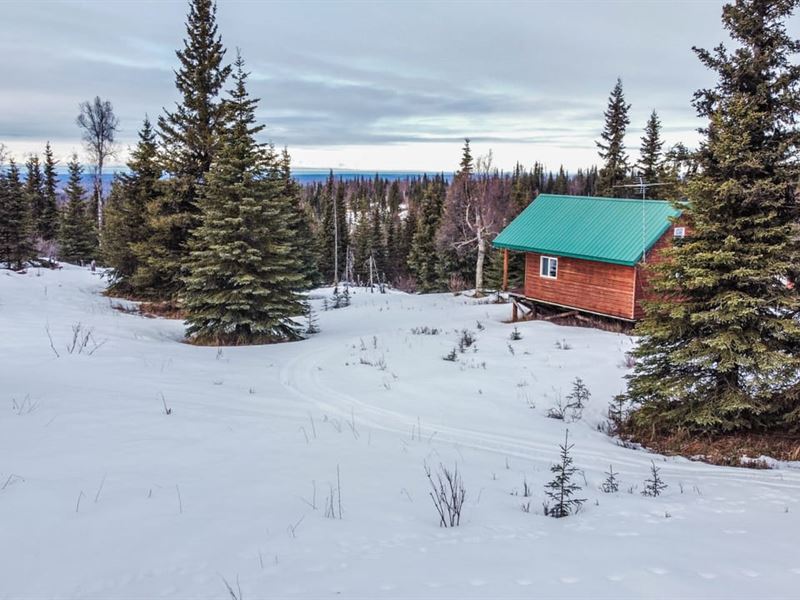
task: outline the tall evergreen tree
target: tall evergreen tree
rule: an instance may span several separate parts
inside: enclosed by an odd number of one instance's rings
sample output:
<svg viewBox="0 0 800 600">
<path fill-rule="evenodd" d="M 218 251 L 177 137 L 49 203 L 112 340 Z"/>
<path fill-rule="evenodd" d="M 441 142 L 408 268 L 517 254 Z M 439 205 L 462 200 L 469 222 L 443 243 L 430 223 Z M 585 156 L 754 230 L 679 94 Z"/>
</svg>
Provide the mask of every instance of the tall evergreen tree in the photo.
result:
<svg viewBox="0 0 800 600">
<path fill-rule="evenodd" d="M 302 276 L 298 289 L 307 290 L 319 285 L 321 278 L 317 264 L 319 252 L 317 245 L 317 238 L 312 230 L 310 209 L 303 200 L 300 188 L 291 173 L 291 159 L 288 151 L 285 147 L 281 153 L 280 164 L 280 169 L 283 193 L 286 197 L 291 209 L 291 217 L 289 223 L 292 245 L 292 254 L 299 263 L 299 271 Z"/>
<path fill-rule="evenodd" d="M 446 189 L 445 183 L 437 177 L 431 180 L 425 189 L 409 254 L 408 263 L 411 272 L 415 278 L 418 290 L 422 292 L 438 291 L 442 288 L 441 275 L 439 268 L 439 257 L 437 251 L 436 236 L 442 216 Z"/>
<path fill-rule="evenodd" d="M 351 237 L 351 247 L 353 254 L 353 260 L 354 274 L 358 282 L 362 282 L 368 279 L 370 259 L 372 249 L 370 237 L 370 214 L 366 209 L 360 212 Z"/>
<path fill-rule="evenodd" d="M 399 211 L 400 207 L 403 202 L 403 195 L 398 180 L 394 180 L 389 187 L 388 198 L 387 202 L 389 214 L 395 214 Z"/>
<path fill-rule="evenodd" d="M 393 283 L 402 273 L 405 260 L 405 255 L 403 251 L 402 228 L 402 223 L 398 213 L 390 213 L 387 219 L 386 230 L 386 279 L 389 283 Z"/>
<path fill-rule="evenodd" d="M 564 169 L 563 164 L 560 167 L 554 183 L 553 193 L 561 195 L 567 194 L 569 190 L 568 187 L 569 181 L 567 173 Z"/>
<path fill-rule="evenodd" d="M 303 279 L 297 259 L 293 256 L 290 226 L 292 208 L 286 195 L 279 161 L 272 148 L 261 145 L 254 138 L 264 127 L 255 121 L 256 100 L 247 93 L 243 59 L 238 57 L 229 101 L 230 125 L 203 189 L 201 204 L 201 223 L 192 235 L 182 297 L 189 338 L 197 343 L 228 344 L 270 343 L 299 337 L 298 328 L 291 318 L 306 313 L 297 291 Z"/>
<path fill-rule="evenodd" d="M 164 167 L 169 176 L 167 192 L 157 206 L 152 207 L 151 224 L 153 234 L 148 255 L 141 257 L 152 273 L 151 280 L 164 282 L 159 294 L 167 298 L 173 297 L 181 287 L 181 264 L 187 252 L 186 243 L 190 233 L 198 223 L 198 196 L 219 147 L 221 133 L 225 125 L 226 107 L 219 95 L 230 72 L 230 66 L 223 64 L 225 52 L 216 25 L 216 6 L 214 0 L 191 0 L 186 27 L 187 36 L 181 49 L 176 52 L 180 65 L 176 73 L 176 86 L 182 98 L 173 111 L 165 111 L 158 121 Z"/>
<path fill-rule="evenodd" d="M 383 220 L 379 205 L 377 203 L 373 208 L 370 214 L 370 229 L 369 238 L 370 254 L 373 261 L 373 281 L 384 280 L 387 269 L 387 254 L 386 241 L 383 229 Z"/>
<path fill-rule="evenodd" d="M 646 124 L 643 137 L 641 139 L 640 158 L 637 165 L 639 169 L 640 175 L 644 178 L 645 182 L 653 183 L 659 178 L 661 167 L 663 141 L 660 134 L 661 130 L 661 124 L 657 112 L 653 110 Z"/>
<path fill-rule="evenodd" d="M 797 117 L 800 106 L 800 42 L 786 34 L 786 21 L 798 4 L 797 0 L 737 0 L 723 8 L 722 22 L 738 46 L 732 54 L 722 44 L 712 51 L 694 49 L 703 64 L 717 73 L 717 86 L 696 92 L 695 105 L 699 114 L 709 120 L 697 158 L 700 167 L 689 185 L 691 203 L 683 206 L 691 228 L 689 237 L 667 254 L 667 262 L 656 271 L 656 289 L 664 298 L 651 304 L 639 329 L 642 339 L 637 351 L 637 366 L 629 382 L 628 397 L 636 405 L 631 424 L 645 431 L 674 431 L 676 427 L 705 432 L 800 427 L 800 291 L 787 280 L 800 261 L 797 148 L 800 144 Z"/>
<path fill-rule="evenodd" d="M 0 266 L 19 270 L 24 268 L 27 261 L 34 257 L 34 253 L 31 239 L 32 227 L 30 205 L 21 180 L 18 168 L 12 159 L 5 173 L 0 169 Z"/>
<path fill-rule="evenodd" d="M 51 241 L 56 239 L 58 232 L 59 216 L 57 198 L 58 179 L 56 171 L 57 162 L 55 160 L 49 140 L 45 148 L 43 171 L 43 205 L 36 224 L 36 229 L 39 236 L 46 241 Z"/>
<path fill-rule="evenodd" d="M 470 147 L 470 139 L 466 137 L 462 152 L 462 157 L 459 166 L 458 174 L 463 174 L 468 177 L 471 175 L 474 168 L 474 162 Z"/>
<path fill-rule="evenodd" d="M 335 283 L 342 279 L 345 273 L 348 249 L 350 245 L 346 198 L 346 187 L 343 181 L 336 181 L 332 170 L 328 178 L 322 195 L 323 213 L 321 228 L 319 234 L 319 242 L 320 254 L 319 267 L 323 280 L 327 283 Z"/>
<path fill-rule="evenodd" d="M 628 114 L 631 105 L 626 103 L 623 91 L 622 81 L 619 77 L 610 95 L 607 108 L 604 114 L 605 118 L 605 124 L 601 136 L 601 140 L 597 141 L 598 153 L 604 164 L 599 172 L 598 195 L 611 197 L 624 195 L 616 187 L 624 182 L 628 173 L 628 157 L 625 150 L 624 139 L 627 126 L 630 122 Z"/>
<path fill-rule="evenodd" d="M 322 209 L 321 225 L 318 235 L 319 261 L 318 259 L 319 269 L 324 283 L 333 283 L 338 274 L 340 265 L 336 263 L 336 251 L 339 243 L 336 237 L 336 217 L 334 204 L 336 200 L 336 185 L 332 169 L 320 194 Z"/>
<path fill-rule="evenodd" d="M 85 198 L 85 191 L 82 185 L 83 168 L 78 161 L 78 156 L 74 155 L 68 164 L 69 178 L 66 190 L 67 198 L 67 204 L 62 210 L 62 216 L 59 231 L 59 258 L 64 261 L 74 263 L 84 263 L 96 258 L 97 250 L 97 238 L 95 224 L 90 205 Z"/>
<path fill-rule="evenodd" d="M 30 225 L 32 225 L 32 234 L 36 234 L 37 226 L 43 213 L 45 206 L 45 197 L 43 176 L 40 161 L 38 155 L 31 155 L 25 164 L 26 168 L 25 191 L 26 200 L 30 208 Z"/>
<path fill-rule="evenodd" d="M 151 297 L 157 284 L 149 279 L 150 273 L 147 269 L 141 269 L 140 257 L 148 255 L 151 233 L 148 220 L 148 209 L 162 197 L 164 184 L 160 179 L 162 175 L 155 132 L 148 118 L 145 119 L 139 134 L 139 140 L 127 164 L 128 172 L 118 175 L 115 180 L 104 212 L 102 249 L 105 262 L 112 270 L 111 287 L 114 291 L 139 297 Z"/>
</svg>

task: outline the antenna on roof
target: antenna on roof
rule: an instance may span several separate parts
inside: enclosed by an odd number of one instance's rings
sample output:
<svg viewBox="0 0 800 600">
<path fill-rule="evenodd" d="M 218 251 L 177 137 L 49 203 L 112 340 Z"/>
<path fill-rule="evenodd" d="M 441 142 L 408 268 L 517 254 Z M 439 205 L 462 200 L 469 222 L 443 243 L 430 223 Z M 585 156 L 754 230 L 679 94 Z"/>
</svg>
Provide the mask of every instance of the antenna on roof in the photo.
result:
<svg viewBox="0 0 800 600">
<path fill-rule="evenodd" d="M 645 182 L 644 178 L 641 174 L 636 176 L 638 179 L 638 183 L 634 184 L 621 184 L 612 187 L 617 188 L 637 188 L 641 190 L 642 198 L 642 262 L 646 264 L 646 217 L 645 204 L 647 189 L 658 186 L 669 185 L 665 183 L 649 183 Z"/>
</svg>

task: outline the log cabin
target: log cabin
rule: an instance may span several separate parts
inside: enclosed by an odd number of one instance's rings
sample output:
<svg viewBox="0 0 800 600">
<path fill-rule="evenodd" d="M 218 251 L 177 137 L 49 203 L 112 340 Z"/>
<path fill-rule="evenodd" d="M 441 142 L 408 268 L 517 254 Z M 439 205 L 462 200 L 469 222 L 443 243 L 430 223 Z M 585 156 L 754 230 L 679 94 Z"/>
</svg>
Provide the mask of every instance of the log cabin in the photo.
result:
<svg viewBox="0 0 800 600">
<path fill-rule="evenodd" d="M 681 217 L 681 212 L 668 201 L 606 198 L 541 194 L 494 239 L 493 246 L 504 251 L 504 269 L 503 286 L 507 289 L 509 251 L 525 252 L 524 287 L 511 295 L 536 310 L 538 304 L 577 314 L 584 313 L 633 323 L 643 316 L 641 301 L 652 296 L 644 263 L 657 262 L 663 249 L 671 245 L 674 238 L 686 236 L 687 228 Z"/>
</svg>

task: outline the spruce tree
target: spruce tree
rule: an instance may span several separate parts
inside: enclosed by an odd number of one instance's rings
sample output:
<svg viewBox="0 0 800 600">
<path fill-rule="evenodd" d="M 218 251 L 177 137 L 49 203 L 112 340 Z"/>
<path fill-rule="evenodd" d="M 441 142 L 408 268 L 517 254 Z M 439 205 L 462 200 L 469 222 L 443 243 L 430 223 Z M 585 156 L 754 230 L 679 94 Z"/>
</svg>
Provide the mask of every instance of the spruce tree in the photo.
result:
<svg viewBox="0 0 800 600">
<path fill-rule="evenodd" d="M 284 147 L 280 159 L 280 172 L 283 192 L 291 209 L 291 217 L 289 223 L 292 245 L 292 254 L 299 264 L 299 273 L 303 276 L 298 285 L 298 290 L 303 291 L 308 290 L 319 285 L 321 278 L 317 263 L 319 251 L 317 245 L 317 238 L 312 229 L 312 219 L 309 208 L 303 199 L 300 187 L 293 178 L 291 172 L 291 160 L 288 150 Z"/>
<path fill-rule="evenodd" d="M 56 167 L 57 163 L 54 158 L 50 142 L 48 141 L 45 148 L 43 171 L 43 205 L 36 224 L 36 229 L 39 236 L 46 241 L 51 241 L 56 239 L 58 234 L 59 214 L 58 210 L 57 197 L 58 179 L 56 171 Z"/>
<path fill-rule="evenodd" d="M 401 275 L 405 258 L 402 245 L 402 225 L 400 217 L 397 213 L 391 213 L 388 217 L 386 228 L 386 278 L 387 282 L 392 283 Z"/>
<path fill-rule="evenodd" d="M 26 162 L 26 178 L 24 188 L 27 202 L 30 208 L 30 223 L 33 227 L 31 233 L 35 235 L 38 228 L 37 226 L 40 221 L 45 208 L 45 196 L 43 176 L 40 161 L 38 155 L 32 155 Z"/>
<path fill-rule="evenodd" d="M 336 276 L 339 265 L 335 263 L 335 255 L 337 244 L 335 226 L 335 182 L 332 170 L 331 170 L 321 194 L 322 212 L 321 224 L 318 241 L 319 255 L 318 265 L 324 283 L 333 283 Z"/>
<path fill-rule="evenodd" d="M 797 62 L 800 43 L 786 34 L 786 21 L 798 3 L 794 0 L 739 0 L 724 7 L 722 21 L 738 48 L 731 53 L 722 44 L 712 51 L 694 49 L 702 63 L 718 74 L 716 86 L 696 92 L 695 105 L 699 114 L 709 120 L 697 158 L 699 168 L 689 185 L 689 203 L 682 207 L 690 227 L 688 237 L 666 254 L 666 262 L 655 270 L 655 289 L 662 298 L 650 304 L 638 331 L 642 340 L 636 352 L 637 364 L 628 386 L 628 397 L 637 407 L 630 424 L 640 432 L 685 430 L 715 433 L 734 430 L 797 428 L 800 424 L 800 293 L 790 275 L 800 262 L 799 210 L 797 184 L 800 174 L 796 153 L 800 140 L 796 119 L 800 101 L 800 67 Z"/>
<path fill-rule="evenodd" d="M 388 197 L 388 202 L 387 200 L 389 214 L 395 214 L 399 211 L 400 207 L 403 202 L 403 197 L 398 180 L 394 180 L 389 188 Z"/>
<path fill-rule="evenodd" d="M 383 228 L 383 218 L 381 214 L 379 205 L 375 204 L 370 214 L 370 225 L 369 240 L 370 254 L 373 261 L 373 282 L 384 281 L 387 268 L 387 251 Z"/>
<path fill-rule="evenodd" d="M 146 256 L 139 257 L 152 273 L 147 278 L 164 286 L 157 291 L 163 298 L 172 298 L 180 289 L 182 281 L 180 267 L 186 253 L 186 244 L 190 233 L 198 223 L 199 210 L 197 200 L 204 181 L 218 150 L 221 133 L 225 125 L 226 107 L 219 95 L 230 72 L 230 66 L 223 64 L 225 52 L 216 25 L 216 6 L 214 0 L 191 0 L 186 27 L 187 36 L 181 49 L 176 52 L 180 65 L 176 73 L 176 86 L 182 98 L 173 111 L 166 111 L 158 120 L 160 138 L 163 148 L 162 157 L 167 177 L 167 191 L 156 206 L 152 207 L 150 222 L 153 233 Z"/>
<path fill-rule="evenodd" d="M 564 195 L 568 193 L 568 186 L 569 182 L 567 174 L 564 168 L 562 164 L 555 179 L 553 187 L 553 193 L 561 195 Z"/>
<path fill-rule="evenodd" d="M 470 139 L 466 137 L 462 151 L 462 157 L 459 166 L 459 170 L 457 174 L 462 174 L 467 177 L 471 176 L 474 166 L 474 161 L 471 153 L 470 144 Z"/>
<path fill-rule="evenodd" d="M 15 162 L 12 160 L 5 172 L 0 169 L 0 267 L 9 268 L 19 270 L 23 269 L 28 261 L 34 257 L 34 252 L 31 238 L 32 228 L 30 205 Z"/>
<path fill-rule="evenodd" d="M 139 133 L 139 139 L 127 164 L 128 172 L 117 175 L 104 210 L 102 250 L 105 262 L 112 270 L 110 288 L 116 292 L 145 298 L 153 295 L 159 283 L 150 280 L 151 270 L 141 268 L 140 257 L 149 255 L 149 246 L 151 242 L 151 232 L 148 220 L 148 210 L 161 199 L 164 187 L 155 133 L 147 117 Z"/>
<path fill-rule="evenodd" d="M 436 243 L 436 235 L 441 220 L 445 195 L 445 185 L 437 179 L 432 179 L 425 189 L 408 259 L 408 266 L 416 281 L 417 289 L 421 292 L 433 292 L 441 289 L 441 275 L 438 268 L 439 260 Z"/>
<path fill-rule="evenodd" d="M 562 518 L 575 513 L 580 509 L 585 500 L 574 496 L 582 488 L 572 480 L 579 470 L 573 466 L 573 460 L 570 453 L 574 445 L 568 442 L 568 429 L 565 434 L 565 441 L 560 447 L 560 457 L 559 462 L 551 466 L 551 471 L 554 475 L 554 479 L 545 485 L 545 493 L 552 504 L 545 504 L 545 514 L 555 518 Z"/>
<path fill-rule="evenodd" d="M 661 124 L 657 112 L 653 110 L 646 124 L 643 137 L 641 138 L 640 157 L 638 164 L 639 173 L 644 179 L 646 183 L 654 183 L 659 178 L 661 167 L 661 153 L 663 145 L 663 141 L 660 136 L 661 128 Z"/>
<path fill-rule="evenodd" d="M 624 182 L 628 173 L 628 157 L 625 151 L 624 138 L 627 126 L 630 122 L 628 114 L 631 105 L 625 102 L 622 81 L 619 77 L 609 97 L 607 109 L 604 114 L 605 118 L 605 124 L 601 136 L 601 140 L 596 142 L 598 153 L 603 162 L 603 166 L 600 170 L 597 193 L 602 196 L 614 197 L 624 195 L 616 187 Z"/>
<path fill-rule="evenodd" d="M 259 144 L 254 137 L 264 128 L 255 121 L 256 99 L 251 98 L 246 88 L 247 75 L 241 57 L 236 60 L 235 84 L 228 101 L 230 125 L 203 189 L 200 225 L 192 234 L 182 296 L 189 338 L 196 343 L 233 345 L 275 342 L 299 338 L 298 325 L 291 319 L 307 312 L 296 292 L 303 282 L 299 263 L 292 254 L 292 233 L 289 228 L 293 210 L 285 193 L 280 162 L 272 147 Z"/>
<path fill-rule="evenodd" d="M 67 196 L 67 204 L 62 210 L 62 215 L 59 230 L 59 258 L 67 262 L 81 264 L 96 258 L 97 250 L 97 240 L 95 224 L 90 205 L 85 198 L 85 191 L 82 185 L 83 168 L 78 161 L 78 156 L 74 155 L 68 164 L 69 176 L 66 192 Z"/>
<path fill-rule="evenodd" d="M 369 213 L 366 211 L 362 211 L 357 220 L 351 239 L 353 255 L 354 269 L 357 282 L 361 283 L 368 279 L 369 267 L 371 253 L 370 238 L 370 224 Z"/>
<path fill-rule="evenodd" d="M 323 209 L 323 214 L 319 238 L 319 269 L 323 279 L 327 283 L 336 283 L 343 278 L 346 268 L 348 247 L 350 243 L 345 190 L 345 185 L 343 181 L 336 181 L 331 169 L 322 195 Z"/>
<path fill-rule="evenodd" d="M 339 279 L 343 278 L 346 269 L 348 252 L 351 244 L 350 240 L 349 227 L 348 208 L 346 200 L 346 187 L 340 179 L 336 187 L 334 211 L 336 233 L 336 237 L 338 244 L 338 275 Z"/>
<path fill-rule="evenodd" d="M 656 497 L 662 494 L 665 489 L 669 486 L 665 483 L 664 483 L 660 476 L 660 468 L 656 467 L 654 461 L 651 460 L 650 478 L 645 480 L 641 493 L 643 496 Z"/>
</svg>

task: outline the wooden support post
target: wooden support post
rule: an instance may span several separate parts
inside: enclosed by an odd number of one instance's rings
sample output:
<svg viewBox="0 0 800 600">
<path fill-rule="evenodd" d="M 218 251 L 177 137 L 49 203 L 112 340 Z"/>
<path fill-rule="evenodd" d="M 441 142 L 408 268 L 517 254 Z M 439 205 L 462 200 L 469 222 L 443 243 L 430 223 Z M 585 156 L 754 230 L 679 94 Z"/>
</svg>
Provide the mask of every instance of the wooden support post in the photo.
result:
<svg viewBox="0 0 800 600">
<path fill-rule="evenodd" d="M 509 257 L 509 253 L 508 249 L 503 249 L 503 272 L 502 287 L 502 291 L 508 291 L 508 271 Z"/>
<path fill-rule="evenodd" d="M 516 301 L 512 301 L 512 322 L 517 322 L 518 320 L 518 306 Z"/>
</svg>

